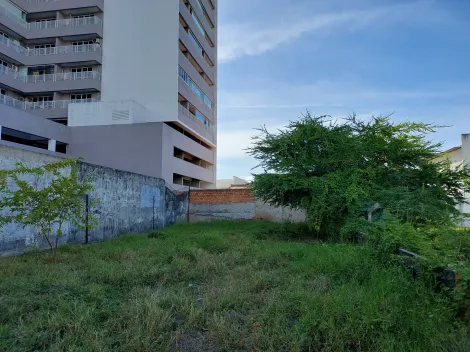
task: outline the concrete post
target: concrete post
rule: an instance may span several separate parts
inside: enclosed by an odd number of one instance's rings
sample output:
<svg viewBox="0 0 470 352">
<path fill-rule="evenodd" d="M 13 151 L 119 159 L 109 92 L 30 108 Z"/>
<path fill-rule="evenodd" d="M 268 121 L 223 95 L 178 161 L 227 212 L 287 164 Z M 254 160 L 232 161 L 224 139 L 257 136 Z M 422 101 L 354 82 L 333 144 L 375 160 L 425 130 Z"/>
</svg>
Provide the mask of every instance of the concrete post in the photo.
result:
<svg viewBox="0 0 470 352">
<path fill-rule="evenodd" d="M 48 150 L 51 151 L 55 152 L 56 151 L 56 147 L 57 141 L 52 139 L 51 138 L 48 142 Z"/>
</svg>

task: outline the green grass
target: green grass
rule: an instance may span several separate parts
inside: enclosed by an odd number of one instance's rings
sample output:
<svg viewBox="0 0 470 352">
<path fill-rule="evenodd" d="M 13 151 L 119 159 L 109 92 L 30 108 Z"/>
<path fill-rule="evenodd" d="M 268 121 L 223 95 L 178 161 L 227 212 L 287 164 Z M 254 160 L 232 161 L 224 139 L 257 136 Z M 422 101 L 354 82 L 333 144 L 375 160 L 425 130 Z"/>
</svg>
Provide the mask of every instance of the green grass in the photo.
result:
<svg viewBox="0 0 470 352">
<path fill-rule="evenodd" d="M 470 351 L 470 334 L 467 327 L 454 319 L 454 311 L 447 298 L 433 293 L 422 283 L 412 281 L 408 272 L 399 266 L 388 266 L 379 262 L 369 248 L 342 244 L 328 244 L 268 239 L 281 227 L 263 222 L 220 222 L 208 224 L 180 225 L 161 231 L 153 239 L 143 235 L 128 236 L 102 243 L 86 246 L 68 246 L 59 250 L 59 263 L 48 263 L 48 253 L 31 253 L 20 257 L 0 259 L 0 349 L 9 351 L 310 351 Z"/>
</svg>

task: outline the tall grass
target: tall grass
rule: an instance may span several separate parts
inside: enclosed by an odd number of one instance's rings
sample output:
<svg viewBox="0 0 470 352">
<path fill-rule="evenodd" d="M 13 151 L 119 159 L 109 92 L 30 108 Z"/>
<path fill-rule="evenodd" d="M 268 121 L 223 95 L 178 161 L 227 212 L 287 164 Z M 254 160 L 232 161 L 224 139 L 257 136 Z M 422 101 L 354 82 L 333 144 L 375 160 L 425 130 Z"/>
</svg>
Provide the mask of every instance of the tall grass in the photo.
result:
<svg viewBox="0 0 470 352">
<path fill-rule="evenodd" d="M 468 328 L 454 319 L 454 309 L 446 297 L 433 293 L 419 281 L 412 281 L 408 272 L 399 266 L 387 266 L 378 261 L 368 247 L 270 239 L 270 235 L 279 230 L 281 225 L 249 221 L 245 222 L 221 222 L 206 224 L 180 225 L 161 231 L 152 238 L 142 235 L 129 236 L 89 246 L 69 246 L 59 250 L 58 265 L 47 262 L 47 253 L 32 253 L 21 257 L 0 259 L 0 349 L 9 351 L 302 351 L 470 351 L 470 336 Z"/>
</svg>

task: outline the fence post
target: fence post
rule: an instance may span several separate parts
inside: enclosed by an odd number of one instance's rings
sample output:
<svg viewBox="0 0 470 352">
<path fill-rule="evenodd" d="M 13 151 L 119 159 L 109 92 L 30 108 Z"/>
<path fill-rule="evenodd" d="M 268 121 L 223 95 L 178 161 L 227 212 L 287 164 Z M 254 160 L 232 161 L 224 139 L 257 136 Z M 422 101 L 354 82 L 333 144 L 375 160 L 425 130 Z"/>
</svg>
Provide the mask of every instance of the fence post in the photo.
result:
<svg viewBox="0 0 470 352">
<path fill-rule="evenodd" d="M 152 207 L 153 211 L 152 222 L 152 230 L 155 230 L 155 196 L 153 196 L 153 203 Z"/>
<path fill-rule="evenodd" d="M 188 194 L 188 199 L 187 216 L 187 223 L 190 223 L 190 197 L 191 185 L 189 185 Z"/>
<path fill-rule="evenodd" d="M 88 244 L 89 240 L 89 196 L 90 195 L 86 194 L 85 199 L 86 222 L 85 235 L 85 244 Z"/>
</svg>

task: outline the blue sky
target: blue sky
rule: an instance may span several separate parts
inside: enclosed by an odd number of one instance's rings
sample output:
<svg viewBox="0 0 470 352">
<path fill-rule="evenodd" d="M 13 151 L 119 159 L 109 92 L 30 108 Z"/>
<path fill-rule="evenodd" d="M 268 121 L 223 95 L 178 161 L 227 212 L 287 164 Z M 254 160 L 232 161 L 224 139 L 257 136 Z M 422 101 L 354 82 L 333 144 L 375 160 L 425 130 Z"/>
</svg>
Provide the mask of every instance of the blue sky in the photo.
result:
<svg viewBox="0 0 470 352">
<path fill-rule="evenodd" d="M 242 150 L 248 147 L 257 127 L 264 125 L 273 131 L 300 117 L 307 109 L 314 115 L 328 114 L 337 117 L 346 116 L 353 112 L 362 118 L 393 113 L 394 121 L 412 120 L 452 126 L 439 131 L 434 137 L 448 147 L 460 144 L 460 133 L 470 133 L 470 0 L 254 0 L 219 0 L 218 147 L 218 178 L 248 177 L 256 163 Z"/>
</svg>

